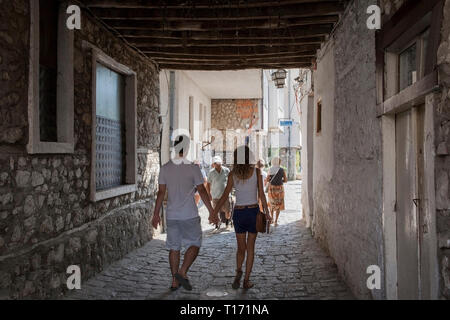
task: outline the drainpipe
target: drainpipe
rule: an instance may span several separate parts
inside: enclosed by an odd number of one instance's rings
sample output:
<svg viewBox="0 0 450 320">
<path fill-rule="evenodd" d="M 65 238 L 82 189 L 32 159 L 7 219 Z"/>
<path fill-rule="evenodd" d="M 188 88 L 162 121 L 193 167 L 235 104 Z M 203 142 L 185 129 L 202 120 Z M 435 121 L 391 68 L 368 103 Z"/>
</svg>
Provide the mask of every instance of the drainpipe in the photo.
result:
<svg viewBox="0 0 450 320">
<path fill-rule="evenodd" d="M 169 97 L 169 109 L 170 117 L 169 136 L 171 140 L 172 138 L 174 122 L 174 114 L 175 94 L 175 73 L 174 71 L 170 71 L 170 78 Z"/>
<path fill-rule="evenodd" d="M 264 128 L 264 71 L 262 68 L 261 73 L 261 91 L 262 97 L 261 102 L 262 100 L 261 107 L 261 115 L 260 119 L 261 123 L 260 128 L 262 131 Z"/>
<path fill-rule="evenodd" d="M 160 102 L 160 114 L 159 119 L 160 129 L 160 133 L 159 152 L 159 159 L 160 169 L 162 166 L 162 150 L 163 132 L 164 128 L 163 127 L 163 120 L 161 114 L 161 100 Z M 164 216 L 165 218 L 164 208 L 164 204 L 162 207 L 161 205 L 161 210 L 162 220 L 161 218 L 162 224 L 162 232 L 165 232 L 165 222 Z"/>
<path fill-rule="evenodd" d="M 262 134 L 264 131 L 264 119 L 265 121 L 264 114 L 264 71 L 265 70 L 261 69 L 261 92 L 262 96 L 261 103 L 261 108 L 260 127 Z M 264 151 L 259 148 L 262 146 L 262 142 L 261 135 L 258 141 L 258 147 L 257 147 L 260 154 Z M 262 156 L 265 161 L 265 155 L 263 152 Z"/>
<path fill-rule="evenodd" d="M 268 132 L 267 137 L 268 141 L 267 146 L 268 144 L 268 158 L 269 162 L 271 157 L 272 157 L 271 146 L 271 140 L 270 121 L 271 120 L 270 113 L 270 107 L 271 109 L 270 102 L 270 85 L 269 78 L 267 78 L 267 99 L 268 117 L 268 129 L 267 127 Z M 269 71 L 270 73 L 270 70 Z"/>
<path fill-rule="evenodd" d="M 170 75 L 168 92 L 169 96 L 169 120 L 170 118 L 169 125 L 169 139 L 172 139 L 173 129 L 174 116 L 173 113 L 174 109 L 175 91 L 175 73 L 174 71 L 170 71 Z M 164 204 L 161 209 L 162 211 L 162 232 L 165 233 L 167 229 L 167 228 L 164 209 Z M 162 166 L 162 160 L 161 151 L 163 133 L 161 129 L 160 150 L 160 166 Z M 171 143 L 169 143 L 169 155 L 170 157 L 170 153 Z"/>
<path fill-rule="evenodd" d="M 288 180 L 292 180 L 291 169 L 291 130 L 292 126 L 289 126 L 288 129 L 289 130 L 288 137 Z M 291 119 L 291 85 L 290 87 L 291 81 L 291 72 L 289 69 L 287 82 L 288 84 L 288 115 L 290 121 Z"/>
</svg>

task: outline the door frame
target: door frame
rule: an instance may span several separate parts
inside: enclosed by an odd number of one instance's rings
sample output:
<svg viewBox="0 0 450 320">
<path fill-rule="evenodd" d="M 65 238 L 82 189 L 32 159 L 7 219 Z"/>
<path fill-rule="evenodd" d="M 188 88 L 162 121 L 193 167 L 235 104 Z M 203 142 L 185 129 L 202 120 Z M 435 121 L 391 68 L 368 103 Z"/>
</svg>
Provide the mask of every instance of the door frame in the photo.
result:
<svg viewBox="0 0 450 320">
<path fill-rule="evenodd" d="M 385 295 L 387 299 L 398 299 L 397 243 L 396 190 L 397 183 L 396 178 L 396 132 L 395 115 L 397 113 L 382 115 L 383 174 L 383 212 L 382 217 L 383 223 L 384 245 Z M 424 170 L 423 174 L 424 188 L 423 216 L 427 222 L 428 234 L 422 234 L 422 240 L 419 245 L 423 248 L 419 260 L 420 264 L 427 263 L 429 272 L 428 279 L 423 279 L 425 275 L 421 275 L 422 281 L 429 281 L 430 292 L 424 292 L 423 295 L 432 299 L 437 299 L 439 292 L 439 274 L 437 256 L 437 242 L 435 204 L 435 187 L 434 152 L 434 118 L 435 94 L 430 94 L 425 98 L 424 117 Z M 417 110 L 415 110 L 412 115 L 414 121 Z"/>
<path fill-rule="evenodd" d="M 377 32 L 376 37 L 377 109 L 377 115 L 381 120 L 382 132 L 383 210 L 382 214 L 384 249 L 384 273 L 385 295 L 387 299 L 398 299 L 397 280 L 398 273 L 397 268 L 396 197 L 396 154 L 395 115 L 419 105 L 425 104 L 424 115 L 424 193 L 425 197 L 423 214 L 426 218 L 428 223 L 428 233 L 422 238 L 422 248 L 426 249 L 424 253 L 426 257 L 418 257 L 423 265 L 427 262 L 429 290 L 426 294 L 430 299 L 437 299 L 439 295 L 439 273 L 437 255 L 436 219 L 435 200 L 435 183 L 434 154 L 435 150 L 434 131 L 434 110 L 437 105 L 436 101 L 439 91 L 436 64 L 437 49 L 440 41 L 440 28 L 442 24 L 442 16 L 444 4 L 444 0 L 417 1 L 407 0 L 398 11 L 384 21 L 382 29 Z M 423 78 L 418 81 L 413 85 L 400 92 L 395 87 L 396 68 L 392 65 L 396 58 L 388 50 L 395 42 L 404 43 L 415 37 L 420 33 L 424 26 L 417 27 L 417 21 L 424 19 L 431 12 L 430 35 L 427 54 L 429 58 L 425 61 Z"/>
</svg>

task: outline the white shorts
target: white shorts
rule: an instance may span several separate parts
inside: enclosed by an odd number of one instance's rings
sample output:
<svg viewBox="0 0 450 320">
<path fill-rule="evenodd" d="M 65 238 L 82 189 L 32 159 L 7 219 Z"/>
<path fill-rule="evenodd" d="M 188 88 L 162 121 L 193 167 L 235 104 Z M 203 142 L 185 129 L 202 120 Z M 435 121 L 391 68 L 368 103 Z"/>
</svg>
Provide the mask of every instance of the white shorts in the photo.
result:
<svg viewBox="0 0 450 320">
<path fill-rule="evenodd" d="M 187 248 L 193 246 L 201 248 L 202 240 L 201 218 L 197 217 L 192 219 L 186 220 L 167 220 L 167 231 L 166 248 L 170 250 L 180 251 L 182 247 Z"/>
</svg>

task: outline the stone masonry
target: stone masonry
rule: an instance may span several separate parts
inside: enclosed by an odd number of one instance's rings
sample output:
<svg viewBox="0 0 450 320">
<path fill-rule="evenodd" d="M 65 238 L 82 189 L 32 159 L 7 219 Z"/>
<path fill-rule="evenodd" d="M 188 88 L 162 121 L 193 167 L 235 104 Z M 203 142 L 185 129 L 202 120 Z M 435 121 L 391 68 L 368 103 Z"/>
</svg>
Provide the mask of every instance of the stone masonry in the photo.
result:
<svg viewBox="0 0 450 320">
<path fill-rule="evenodd" d="M 380 4 L 385 19 L 391 17 L 407 0 L 365 0 L 351 1 L 336 28 L 318 53 L 314 108 L 321 93 L 329 98 L 323 105 L 322 117 L 328 121 L 313 137 L 314 153 L 313 187 L 308 192 L 314 193 L 312 235 L 300 219 L 300 208 L 283 211 L 280 226 L 271 234 L 258 237 L 254 279 L 257 286 L 246 293 L 231 290 L 234 268 L 235 241 L 233 232 L 207 230 L 201 254 L 191 273 L 195 289 L 191 292 L 169 292 L 170 277 L 163 235 L 154 234 L 150 222 L 156 191 L 160 159 L 159 86 L 159 68 L 155 62 L 135 51 L 86 11 L 82 11 L 82 29 L 75 31 L 74 50 L 74 154 L 27 154 L 30 127 L 28 109 L 30 46 L 30 0 L 0 0 L 0 171 L 0 299 L 61 299 L 67 294 L 69 299 L 289 299 L 315 299 L 386 298 L 383 280 L 381 290 L 369 290 L 366 285 L 368 265 L 379 265 L 384 279 L 383 206 L 383 180 L 381 122 L 377 116 L 375 54 L 375 31 L 366 29 L 367 6 Z M 113 59 L 135 71 L 137 76 L 137 191 L 97 202 L 90 201 L 92 125 L 92 52 L 83 42 L 95 46 Z M 426 97 L 426 106 L 433 111 L 434 128 L 432 157 L 435 174 L 435 200 L 439 294 L 442 299 L 450 298 L 450 0 L 445 0 L 437 59 L 439 87 Z M 233 143 L 222 146 L 218 140 L 211 146 L 218 152 L 233 152 L 236 137 L 241 144 L 249 129 L 260 129 L 260 113 L 246 111 L 241 100 L 211 100 L 212 128 L 231 131 Z M 81 266 L 82 290 L 68 293 L 66 268 L 71 265 Z M 296 182 L 287 185 L 286 199 L 300 199 L 300 187 Z M 260 100 L 251 99 L 259 108 Z"/>
<path fill-rule="evenodd" d="M 213 99 L 211 102 L 211 128 L 221 131 L 224 141 L 216 140 L 211 147 L 217 152 L 225 151 L 229 153 L 232 153 L 236 147 L 244 143 L 244 139 L 248 134 L 248 128 L 255 129 L 260 128 L 260 99 Z M 264 146 L 265 140 L 263 137 L 262 143 Z"/>
<path fill-rule="evenodd" d="M 27 155 L 28 128 L 27 105 L 30 17 L 29 0 L 0 1 L 0 48 L 0 146 L 0 298 L 57 298 L 66 291 L 66 268 L 70 265 L 80 265 L 83 279 L 89 278 L 132 250 L 143 245 L 152 238 L 152 229 L 149 224 L 150 214 L 153 203 L 159 164 L 159 89 L 158 72 L 156 64 L 131 49 L 86 13 L 82 11 L 82 29 L 75 32 L 74 76 L 75 98 L 75 154 L 39 155 Z M 91 156 L 92 57 L 90 50 L 82 47 L 83 40 L 92 44 L 119 62 L 126 65 L 137 73 L 137 92 L 138 170 L 137 192 L 93 203 L 89 199 Z"/>
<path fill-rule="evenodd" d="M 259 103 L 259 99 L 251 99 L 239 100 L 245 102 L 245 107 L 239 108 L 243 111 L 238 110 L 238 100 L 234 99 L 224 99 L 220 100 L 216 99 L 212 99 L 211 104 L 212 112 L 212 128 L 216 128 L 221 130 L 226 129 L 246 129 L 246 126 L 259 126 L 259 114 L 258 109 Z M 247 107 L 251 103 L 253 107 Z"/>
</svg>

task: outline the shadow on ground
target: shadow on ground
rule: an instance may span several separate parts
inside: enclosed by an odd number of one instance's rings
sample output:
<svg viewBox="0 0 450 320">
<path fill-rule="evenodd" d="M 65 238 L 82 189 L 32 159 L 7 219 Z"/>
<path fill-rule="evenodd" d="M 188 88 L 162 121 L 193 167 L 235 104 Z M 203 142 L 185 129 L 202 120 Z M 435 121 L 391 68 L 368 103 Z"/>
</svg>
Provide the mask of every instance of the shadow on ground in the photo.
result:
<svg viewBox="0 0 450 320">
<path fill-rule="evenodd" d="M 168 252 L 165 248 L 164 236 L 160 239 L 154 239 L 143 247 L 127 255 L 124 259 L 113 264 L 104 271 L 82 285 L 82 290 L 69 294 L 68 299 L 157 299 L 178 300 L 191 299 L 195 300 L 212 299 L 250 299 L 254 300 L 275 299 L 354 299 L 340 278 L 333 260 L 327 256 L 312 237 L 309 231 L 298 218 L 298 212 L 282 212 L 279 226 L 272 229 L 272 233 L 259 235 L 257 240 L 255 260 L 252 277 L 255 287 L 247 291 L 240 289 L 234 291 L 231 287 L 235 272 L 235 260 L 236 244 L 234 232 L 224 231 L 219 232 L 205 231 L 203 245 L 198 258 L 188 274 L 194 289 L 188 292 L 181 288 L 174 292 L 170 291 L 171 278 L 168 260 Z"/>
</svg>

